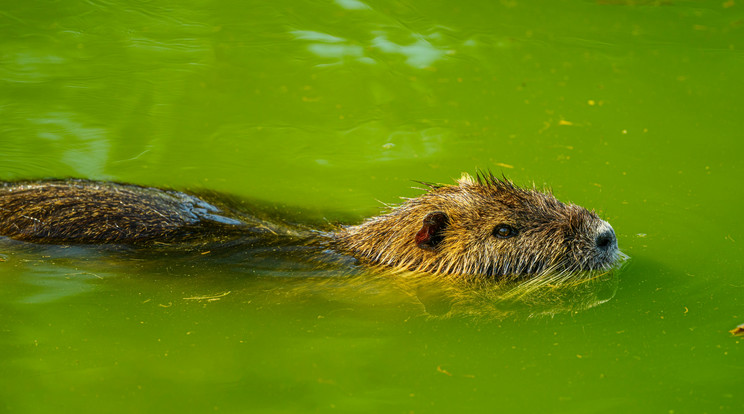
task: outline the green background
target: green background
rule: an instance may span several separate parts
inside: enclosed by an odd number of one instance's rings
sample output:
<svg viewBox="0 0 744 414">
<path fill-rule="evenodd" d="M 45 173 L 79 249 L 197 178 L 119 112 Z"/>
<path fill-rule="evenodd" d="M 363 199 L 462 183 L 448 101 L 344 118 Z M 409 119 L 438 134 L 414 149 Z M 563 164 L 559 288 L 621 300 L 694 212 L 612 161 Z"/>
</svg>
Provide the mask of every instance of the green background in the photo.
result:
<svg viewBox="0 0 744 414">
<path fill-rule="evenodd" d="M 744 321 L 742 186 L 744 63 L 744 5 L 739 1 L 359 1 L 1 1 L 0 11 L 0 180 L 70 176 L 190 189 L 207 188 L 278 205 L 309 218 L 352 223 L 379 212 L 382 204 L 418 194 L 410 179 L 449 183 L 463 172 L 489 168 L 522 184 L 550 185 L 559 198 L 596 209 L 615 226 L 621 249 L 631 257 L 612 300 L 587 310 L 538 316 L 518 311 L 506 318 L 478 317 L 478 310 L 450 318 L 430 316 L 408 293 L 379 282 L 347 281 L 312 271 L 278 271 L 292 265 L 292 257 L 269 257 L 254 266 L 184 260 L 123 257 L 95 249 L 30 246 L 3 240 L 0 249 L 0 412 L 426 412 L 707 413 L 744 411 L 744 341 L 726 332 Z M 221 294 L 219 301 L 192 298 Z"/>
</svg>

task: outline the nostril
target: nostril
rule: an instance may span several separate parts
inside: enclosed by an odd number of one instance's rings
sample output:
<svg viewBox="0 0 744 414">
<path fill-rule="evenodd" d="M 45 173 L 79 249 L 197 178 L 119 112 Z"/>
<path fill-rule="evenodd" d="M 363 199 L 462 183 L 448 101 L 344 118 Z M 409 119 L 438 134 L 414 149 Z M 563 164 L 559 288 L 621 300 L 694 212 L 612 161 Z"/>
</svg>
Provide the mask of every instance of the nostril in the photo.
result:
<svg viewBox="0 0 744 414">
<path fill-rule="evenodd" d="M 595 242 L 597 247 L 601 249 L 606 250 L 610 248 L 614 245 L 615 241 L 615 234 L 611 231 L 606 231 L 598 235 Z"/>
</svg>

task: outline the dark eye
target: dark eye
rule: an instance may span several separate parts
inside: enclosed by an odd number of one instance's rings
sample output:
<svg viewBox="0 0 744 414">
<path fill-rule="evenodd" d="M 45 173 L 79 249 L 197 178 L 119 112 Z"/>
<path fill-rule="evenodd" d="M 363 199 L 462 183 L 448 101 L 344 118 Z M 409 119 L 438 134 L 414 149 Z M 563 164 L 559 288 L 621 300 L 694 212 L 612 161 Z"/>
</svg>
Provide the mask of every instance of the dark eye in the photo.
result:
<svg viewBox="0 0 744 414">
<path fill-rule="evenodd" d="M 495 237 L 503 239 L 511 238 L 517 234 L 517 232 L 512 226 L 504 224 L 498 224 L 494 229 L 492 233 Z"/>
</svg>

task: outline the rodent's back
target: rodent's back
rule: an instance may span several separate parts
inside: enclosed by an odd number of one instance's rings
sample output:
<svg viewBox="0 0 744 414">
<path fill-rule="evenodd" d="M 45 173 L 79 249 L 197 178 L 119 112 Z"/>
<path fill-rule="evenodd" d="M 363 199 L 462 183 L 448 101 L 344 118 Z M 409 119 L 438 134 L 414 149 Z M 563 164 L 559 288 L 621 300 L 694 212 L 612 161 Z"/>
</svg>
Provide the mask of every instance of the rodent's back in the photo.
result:
<svg viewBox="0 0 744 414">
<path fill-rule="evenodd" d="M 0 187 L 0 235 L 20 240 L 42 243 L 119 243 L 126 244 L 156 242 L 177 243 L 215 235 L 222 235 L 241 230 L 247 224 L 238 218 L 199 198 L 185 193 L 126 184 L 80 180 L 58 180 L 54 181 L 19 182 L 3 183 Z"/>
</svg>

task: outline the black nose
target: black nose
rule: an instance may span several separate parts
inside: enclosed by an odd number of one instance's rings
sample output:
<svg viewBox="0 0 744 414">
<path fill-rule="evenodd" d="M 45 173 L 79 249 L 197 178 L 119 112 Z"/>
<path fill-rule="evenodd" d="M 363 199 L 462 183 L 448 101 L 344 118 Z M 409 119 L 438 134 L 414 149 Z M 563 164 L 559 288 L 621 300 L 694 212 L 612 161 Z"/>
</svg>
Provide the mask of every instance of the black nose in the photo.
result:
<svg viewBox="0 0 744 414">
<path fill-rule="evenodd" d="M 608 229 L 598 235 L 595 242 L 597 247 L 601 250 L 609 250 L 613 248 L 616 244 L 616 237 L 612 229 Z"/>
</svg>

